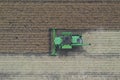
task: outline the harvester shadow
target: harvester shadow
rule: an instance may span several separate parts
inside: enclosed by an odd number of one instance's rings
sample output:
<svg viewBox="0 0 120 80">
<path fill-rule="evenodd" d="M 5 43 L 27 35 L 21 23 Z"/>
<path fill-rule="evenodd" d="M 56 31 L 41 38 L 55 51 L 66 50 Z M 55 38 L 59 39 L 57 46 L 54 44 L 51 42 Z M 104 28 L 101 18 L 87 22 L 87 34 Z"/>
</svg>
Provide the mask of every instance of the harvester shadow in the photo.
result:
<svg viewBox="0 0 120 80">
<path fill-rule="evenodd" d="M 51 29 L 49 29 L 49 36 L 48 34 L 49 40 L 49 55 L 51 55 L 52 51 L 52 37 L 51 39 L 52 36 Z"/>
<path fill-rule="evenodd" d="M 84 52 L 86 51 L 82 48 L 84 47 L 73 47 L 73 48 L 69 50 L 70 49 L 64 50 L 62 50 L 58 49 L 57 52 L 59 56 L 71 56 L 82 55 L 83 51 Z"/>
</svg>

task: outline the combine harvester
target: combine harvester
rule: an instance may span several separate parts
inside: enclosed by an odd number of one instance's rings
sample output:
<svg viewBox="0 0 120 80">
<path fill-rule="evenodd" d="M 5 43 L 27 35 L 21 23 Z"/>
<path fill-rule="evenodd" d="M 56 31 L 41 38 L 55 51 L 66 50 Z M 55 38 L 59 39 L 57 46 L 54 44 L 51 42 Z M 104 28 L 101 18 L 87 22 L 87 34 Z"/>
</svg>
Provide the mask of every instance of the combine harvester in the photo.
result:
<svg viewBox="0 0 120 80">
<path fill-rule="evenodd" d="M 51 55 L 54 56 L 55 56 L 59 53 L 57 53 L 58 48 L 60 50 L 69 50 L 73 49 L 73 47 L 85 46 L 92 45 L 90 43 L 88 44 L 84 44 L 83 42 L 82 35 L 80 34 L 74 34 L 71 32 L 63 32 L 59 34 L 61 35 L 57 35 L 56 33 L 56 29 L 52 28 L 54 29 L 50 29 L 52 32 L 52 43 L 51 41 L 52 45 L 52 51 Z"/>
</svg>

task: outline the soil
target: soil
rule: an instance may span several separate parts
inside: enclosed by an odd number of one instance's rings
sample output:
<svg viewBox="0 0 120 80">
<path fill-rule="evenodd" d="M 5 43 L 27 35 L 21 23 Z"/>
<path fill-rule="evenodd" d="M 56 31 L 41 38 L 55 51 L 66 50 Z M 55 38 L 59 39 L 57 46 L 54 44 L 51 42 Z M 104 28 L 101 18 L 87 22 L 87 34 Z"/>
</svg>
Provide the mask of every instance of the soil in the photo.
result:
<svg viewBox="0 0 120 80">
<path fill-rule="evenodd" d="M 120 22 L 119 24 L 120 18 L 120 4 L 118 3 L 73 3 L 31 3 L 33 2 L 29 3 L 17 2 L 19 3 L 11 2 L 1 2 L 0 5 L 0 46 L 3 46 L 0 48 L 0 52 L 13 52 L 17 53 L 22 52 L 20 53 L 33 52 L 49 52 L 49 35 L 48 30 L 49 28 L 66 29 L 120 29 Z"/>
<path fill-rule="evenodd" d="M 85 2 L 71 2 L 67 3 L 67 2 L 63 3 L 55 2 L 57 3 L 48 2 L 44 3 L 38 2 L 16 2 L 19 0 L 11 0 L 15 2 L 9 2 L 8 0 L 0 1 L 0 80 L 119 80 L 120 78 L 120 21 L 120 3 L 112 0 L 111 2 L 103 2 L 103 0 L 100 2 L 86 2 L 83 0 Z M 80 51 L 70 51 L 67 55 L 51 56 L 48 55 L 50 43 L 49 42 L 50 38 L 49 33 L 49 28 L 66 29 L 80 29 L 83 33 L 83 38 L 85 43 L 90 43 L 93 45 L 89 46 L 80 47 Z"/>
</svg>

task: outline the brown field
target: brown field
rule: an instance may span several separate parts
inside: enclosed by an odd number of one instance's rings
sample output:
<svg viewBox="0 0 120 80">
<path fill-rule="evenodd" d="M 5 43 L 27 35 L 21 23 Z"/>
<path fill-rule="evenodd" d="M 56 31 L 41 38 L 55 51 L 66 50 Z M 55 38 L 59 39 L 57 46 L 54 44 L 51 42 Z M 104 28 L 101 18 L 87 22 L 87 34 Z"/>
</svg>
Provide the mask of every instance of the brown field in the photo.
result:
<svg viewBox="0 0 120 80">
<path fill-rule="evenodd" d="M 24 53 L 33 51 L 34 52 L 48 52 L 48 29 L 50 28 L 57 27 L 55 28 L 80 29 L 95 29 L 99 28 L 108 29 L 120 29 L 120 6 L 119 8 L 120 4 L 118 3 L 59 3 L 46 3 L 42 4 L 38 3 L 4 3 L 6 2 L 2 3 L 1 1 L 0 6 L 0 46 L 3 46 L 0 48 L 0 52 L 19 52 L 19 50 Z"/>
<path fill-rule="evenodd" d="M 120 22 L 120 2 L 107 2 L 103 3 L 95 2 L 91 3 L 87 2 L 81 3 L 83 2 L 73 3 L 42 3 L 38 2 L 38 3 L 31 2 L 27 3 L 19 2 L 0 2 L 0 80 L 119 80 L 120 78 Z M 53 57 L 43 53 L 49 52 L 49 28 L 68 29 L 75 29 L 88 30 L 88 32 L 85 32 L 83 35 L 85 42 L 92 43 L 92 45 L 83 47 L 84 52 L 79 51 L 77 52 L 68 52 L 73 55 L 63 56 L 59 56 Z M 96 29 L 96 32 L 91 30 Z"/>
</svg>

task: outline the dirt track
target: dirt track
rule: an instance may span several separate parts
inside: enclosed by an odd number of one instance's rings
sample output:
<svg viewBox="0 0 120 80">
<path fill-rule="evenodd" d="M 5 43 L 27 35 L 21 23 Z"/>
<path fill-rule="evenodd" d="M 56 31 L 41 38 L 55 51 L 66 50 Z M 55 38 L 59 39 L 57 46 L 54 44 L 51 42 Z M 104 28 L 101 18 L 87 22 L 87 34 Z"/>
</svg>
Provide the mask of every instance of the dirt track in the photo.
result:
<svg viewBox="0 0 120 80">
<path fill-rule="evenodd" d="M 117 54 L 115 53 L 119 54 L 120 50 L 120 41 L 119 43 L 120 39 L 120 31 L 109 31 L 105 30 L 103 31 L 99 30 L 97 31 L 87 32 L 84 34 L 83 35 L 84 42 L 93 44 L 89 47 L 87 46 L 85 46 L 83 47 L 85 51 L 89 53 L 90 54 L 99 54 L 100 55 L 109 53 L 107 54 Z"/>
</svg>

